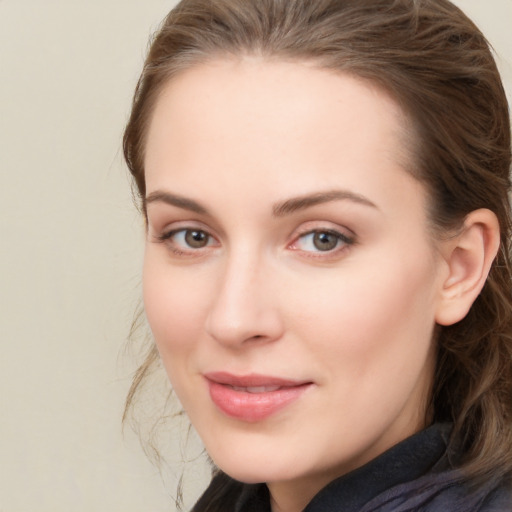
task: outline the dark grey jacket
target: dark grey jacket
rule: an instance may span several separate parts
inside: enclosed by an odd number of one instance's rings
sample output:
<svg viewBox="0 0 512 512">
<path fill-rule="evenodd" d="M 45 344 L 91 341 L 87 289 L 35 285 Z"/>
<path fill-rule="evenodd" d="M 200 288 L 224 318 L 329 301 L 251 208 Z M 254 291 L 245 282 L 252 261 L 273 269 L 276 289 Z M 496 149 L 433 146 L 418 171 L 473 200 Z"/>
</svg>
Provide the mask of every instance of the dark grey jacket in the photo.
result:
<svg viewBox="0 0 512 512">
<path fill-rule="evenodd" d="M 303 512 L 512 512 L 512 489 L 497 479 L 470 486 L 455 468 L 457 455 L 447 448 L 451 424 L 435 424 L 398 444 L 364 466 L 332 482 L 318 493 Z M 227 492 L 222 496 L 222 492 L 216 491 L 210 494 L 207 490 L 203 496 L 203 504 L 214 501 L 226 505 L 220 509 L 238 512 L 270 512 L 270 501 L 267 487 L 263 484 L 249 485 L 237 482 L 220 473 L 212 482 L 209 490 L 224 488 Z"/>
</svg>

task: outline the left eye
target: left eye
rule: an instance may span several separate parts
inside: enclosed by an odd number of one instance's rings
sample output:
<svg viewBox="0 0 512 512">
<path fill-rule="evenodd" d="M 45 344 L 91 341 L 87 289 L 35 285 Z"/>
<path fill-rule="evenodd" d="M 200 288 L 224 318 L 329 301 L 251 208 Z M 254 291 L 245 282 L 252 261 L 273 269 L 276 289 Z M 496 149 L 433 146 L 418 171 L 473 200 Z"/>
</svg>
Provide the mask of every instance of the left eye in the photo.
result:
<svg viewBox="0 0 512 512">
<path fill-rule="evenodd" d="M 172 232 L 164 236 L 165 239 L 172 240 L 175 245 L 188 249 L 200 249 L 208 246 L 212 244 L 213 238 L 205 231 L 197 229 L 180 229 Z"/>
<path fill-rule="evenodd" d="M 300 236 L 294 244 L 294 248 L 308 252 L 328 252 L 336 249 L 343 245 L 347 245 L 351 243 L 350 239 L 341 233 L 334 231 L 325 230 L 323 231 L 313 231 Z"/>
</svg>

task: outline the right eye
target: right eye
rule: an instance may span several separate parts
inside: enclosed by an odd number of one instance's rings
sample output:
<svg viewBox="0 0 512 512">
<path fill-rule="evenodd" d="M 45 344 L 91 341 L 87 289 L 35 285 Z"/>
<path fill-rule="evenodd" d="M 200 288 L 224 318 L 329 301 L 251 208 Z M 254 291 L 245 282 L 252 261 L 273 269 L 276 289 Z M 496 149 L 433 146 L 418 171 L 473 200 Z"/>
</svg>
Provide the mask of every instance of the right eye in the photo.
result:
<svg viewBox="0 0 512 512">
<path fill-rule="evenodd" d="M 171 246 L 171 248 L 177 252 L 189 252 L 202 249 L 211 246 L 216 245 L 215 239 L 207 232 L 201 229 L 189 228 L 182 228 L 180 229 L 175 229 L 163 234 L 159 238 L 160 241 L 165 242 Z"/>
</svg>

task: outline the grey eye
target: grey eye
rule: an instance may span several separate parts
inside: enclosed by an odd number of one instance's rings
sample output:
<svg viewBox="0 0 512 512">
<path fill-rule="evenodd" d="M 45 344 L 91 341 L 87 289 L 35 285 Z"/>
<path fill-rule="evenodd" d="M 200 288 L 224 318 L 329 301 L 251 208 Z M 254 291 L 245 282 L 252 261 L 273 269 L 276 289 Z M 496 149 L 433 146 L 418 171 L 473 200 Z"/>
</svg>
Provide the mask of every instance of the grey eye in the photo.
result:
<svg viewBox="0 0 512 512">
<path fill-rule="evenodd" d="M 197 249 L 205 247 L 209 244 L 210 236 L 206 232 L 199 230 L 185 230 L 184 236 L 184 240 L 187 245 L 192 248 Z"/>
<path fill-rule="evenodd" d="M 334 233 L 326 232 L 314 232 L 312 242 L 315 248 L 320 251 L 328 251 L 332 250 L 337 247 L 337 246 L 340 241 L 340 237 Z"/>
<path fill-rule="evenodd" d="M 334 230 L 313 230 L 300 236 L 293 245 L 294 249 L 298 249 L 304 252 L 315 253 L 329 253 L 353 244 L 353 239 L 342 233 Z"/>
</svg>

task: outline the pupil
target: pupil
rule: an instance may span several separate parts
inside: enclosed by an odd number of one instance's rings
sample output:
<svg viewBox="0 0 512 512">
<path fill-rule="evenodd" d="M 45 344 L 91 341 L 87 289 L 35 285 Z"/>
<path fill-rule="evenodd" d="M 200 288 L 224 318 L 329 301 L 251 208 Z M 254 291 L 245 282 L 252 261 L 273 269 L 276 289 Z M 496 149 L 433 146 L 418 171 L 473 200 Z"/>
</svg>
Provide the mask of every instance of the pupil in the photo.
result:
<svg viewBox="0 0 512 512">
<path fill-rule="evenodd" d="M 338 240 L 336 236 L 330 233 L 323 232 L 321 233 L 316 233 L 314 236 L 313 242 L 316 248 L 321 251 L 326 251 L 331 250 L 335 248 L 338 242 Z"/>
<path fill-rule="evenodd" d="M 208 241 L 208 238 L 205 232 L 201 231 L 187 231 L 185 238 L 186 243 L 191 247 L 196 248 L 200 248 L 206 246 Z"/>
</svg>

